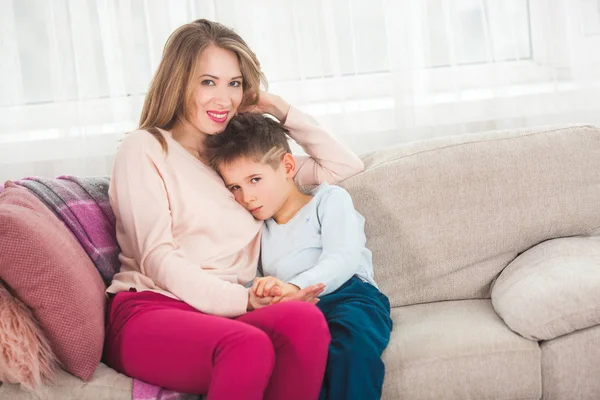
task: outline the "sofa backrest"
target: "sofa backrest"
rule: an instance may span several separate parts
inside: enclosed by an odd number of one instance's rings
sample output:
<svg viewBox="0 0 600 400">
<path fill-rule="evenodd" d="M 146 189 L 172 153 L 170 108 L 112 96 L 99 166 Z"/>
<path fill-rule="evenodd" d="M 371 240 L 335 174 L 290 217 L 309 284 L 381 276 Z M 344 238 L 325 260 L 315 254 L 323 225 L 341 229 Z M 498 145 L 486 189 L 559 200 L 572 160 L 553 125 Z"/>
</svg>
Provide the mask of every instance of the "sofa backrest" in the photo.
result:
<svg viewBox="0 0 600 400">
<path fill-rule="evenodd" d="M 552 238 L 588 234 L 600 227 L 600 129 L 592 126 L 567 126 L 481 133 L 441 138 L 392 147 L 363 156 L 366 171 L 341 183 L 352 195 L 356 207 L 366 219 L 367 246 L 372 250 L 376 279 L 382 291 L 388 295 L 393 306 L 457 299 L 488 298 L 492 281 L 517 254 L 540 242 Z"/>
</svg>

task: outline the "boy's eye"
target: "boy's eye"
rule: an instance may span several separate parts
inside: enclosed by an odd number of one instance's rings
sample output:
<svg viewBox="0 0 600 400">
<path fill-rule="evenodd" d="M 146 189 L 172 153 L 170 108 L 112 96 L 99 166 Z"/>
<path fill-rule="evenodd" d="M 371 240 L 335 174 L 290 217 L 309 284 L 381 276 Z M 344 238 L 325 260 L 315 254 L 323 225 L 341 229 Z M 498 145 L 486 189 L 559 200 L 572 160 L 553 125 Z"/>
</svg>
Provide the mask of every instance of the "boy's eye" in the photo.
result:
<svg viewBox="0 0 600 400">
<path fill-rule="evenodd" d="M 230 86 L 235 87 L 239 87 L 243 84 L 239 81 L 231 81 L 230 84 Z"/>
<path fill-rule="evenodd" d="M 240 187 L 236 185 L 232 186 L 228 189 L 232 192 L 238 190 Z"/>
<path fill-rule="evenodd" d="M 202 85 L 209 86 L 214 86 L 215 84 L 213 80 L 207 79 L 206 80 L 202 80 L 201 83 Z"/>
<path fill-rule="evenodd" d="M 258 183 L 261 179 L 262 178 L 256 177 L 255 177 L 251 179 L 251 183 Z"/>
</svg>

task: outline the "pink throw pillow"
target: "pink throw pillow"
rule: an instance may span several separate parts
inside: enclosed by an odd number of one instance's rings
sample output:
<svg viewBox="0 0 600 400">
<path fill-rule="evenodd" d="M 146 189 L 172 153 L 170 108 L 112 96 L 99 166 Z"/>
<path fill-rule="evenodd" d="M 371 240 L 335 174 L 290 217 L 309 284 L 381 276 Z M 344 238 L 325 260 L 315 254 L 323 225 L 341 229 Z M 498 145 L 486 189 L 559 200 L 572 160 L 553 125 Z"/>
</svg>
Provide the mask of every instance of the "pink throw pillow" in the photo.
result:
<svg viewBox="0 0 600 400">
<path fill-rule="evenodd" d="M 105 287 L 99 274 L 88 256 L 73 235 L 47 207 L 26 189 L 7 183 L 4 191 L 0 193 L 0 279 L 4 281 L 18 298 L 30 308 L 65 370 L 85 381 L 89 380 L 100 362 L 104 338 L 104 319 L 106 304 Z"/>
<path fill-rule="evenodd" d="M 21 302 L 12 296 L 0 281 L 0 349 L 0 381 L 8 383 L 15 383 L 23 385 L 27 389 L 35 389 L 44 383 L 51 383 L 54 379 L 59 368 L 59 362 L 52 350 L 50 344 L 37 324 L 29 309 Z"/>
</svg>

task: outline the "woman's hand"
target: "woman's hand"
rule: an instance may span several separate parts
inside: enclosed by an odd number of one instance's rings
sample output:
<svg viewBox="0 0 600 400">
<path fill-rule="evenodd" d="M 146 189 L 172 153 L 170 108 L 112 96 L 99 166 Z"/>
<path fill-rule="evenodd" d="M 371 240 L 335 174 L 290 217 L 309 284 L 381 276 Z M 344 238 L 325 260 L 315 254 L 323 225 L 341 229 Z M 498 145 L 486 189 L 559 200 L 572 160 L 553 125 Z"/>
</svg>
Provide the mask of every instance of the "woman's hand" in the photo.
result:
<svg viewBox="0 0 600 400">
<path fill-rule="evenodd" d="M 282 124 L 285 123 L 290 107 L 290 105 L 281 97 L 264 91 L 260 91 L 258 102 L 256 105 L 238 109 L 239 112 L 254 112 L 264 114 L 270 114 L 279 120 Z"/>
</svg>

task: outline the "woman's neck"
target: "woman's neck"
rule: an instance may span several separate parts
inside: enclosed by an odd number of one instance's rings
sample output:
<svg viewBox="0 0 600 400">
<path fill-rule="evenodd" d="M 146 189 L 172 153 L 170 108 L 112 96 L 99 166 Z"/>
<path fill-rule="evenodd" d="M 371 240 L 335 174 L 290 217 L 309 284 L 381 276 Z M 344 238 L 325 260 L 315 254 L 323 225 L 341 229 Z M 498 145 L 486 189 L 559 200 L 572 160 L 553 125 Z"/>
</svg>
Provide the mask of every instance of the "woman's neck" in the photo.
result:
<svg viewBox="0 0 600 400">
<path fill-rule="evenodd" d="M 173 139 L 175 140 L 190 153 L 195 157 L 202 161 L 202 154 L 204 146 L 204 140 L 206 135 L 200 131 L 183 119 L 179 119 L 170 130 Z"/>
</svg>

